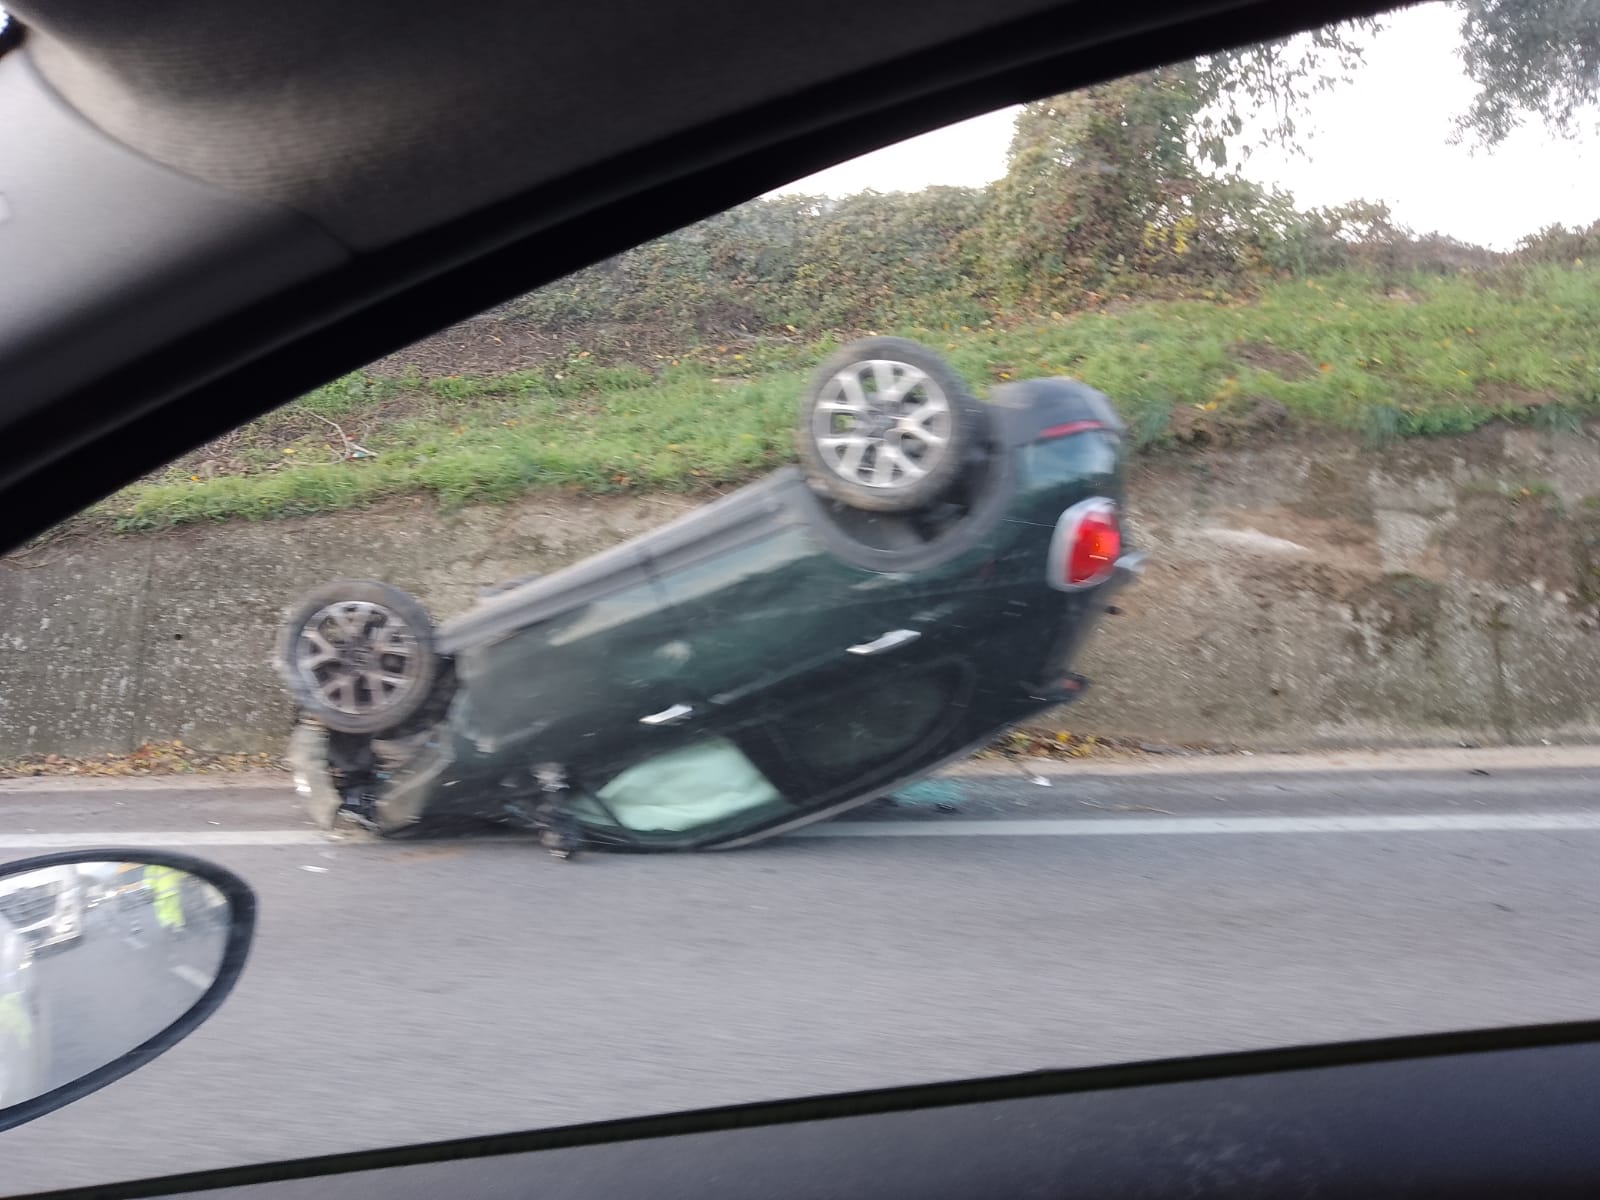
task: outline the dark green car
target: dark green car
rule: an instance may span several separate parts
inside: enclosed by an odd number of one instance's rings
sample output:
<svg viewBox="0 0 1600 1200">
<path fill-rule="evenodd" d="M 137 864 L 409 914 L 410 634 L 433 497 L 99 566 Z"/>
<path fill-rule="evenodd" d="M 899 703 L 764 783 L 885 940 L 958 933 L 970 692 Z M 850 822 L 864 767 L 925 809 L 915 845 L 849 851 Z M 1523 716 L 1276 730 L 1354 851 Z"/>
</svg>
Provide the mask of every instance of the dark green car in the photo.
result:
<svg viewBox="0 0 1600 1200">
<path fill-rule="evenodd" d="M 381 583 L 334 583 L 305 598 L 284 626 L 280 665 L 303 715 L 291 749 L 298 785 L 324 823 L 348 810 L 389 834 L 492 820 L 539 830 L 558 854 L 581 842 L 645 850 L 737 846 L 833 815 L 888 793 L 982 746 L 1010 725 L 1076 697 L 1084 685 L 1071 663 L 1114 591 L 1138 571 L 1142 556 L 1125 548 L 1121 524 L 1123 427 L 1104 395 L 1066 378 L 1003 384 L 981 405 L 935 355 L 914 343 L 880 338 L 848 347 L 823 367 L 801 402 L 800 449 L 805 468 L 786 467 L 671 524 L 550 576 L 514 583 L 436 630 L 412 598 Z"/>
</svg>

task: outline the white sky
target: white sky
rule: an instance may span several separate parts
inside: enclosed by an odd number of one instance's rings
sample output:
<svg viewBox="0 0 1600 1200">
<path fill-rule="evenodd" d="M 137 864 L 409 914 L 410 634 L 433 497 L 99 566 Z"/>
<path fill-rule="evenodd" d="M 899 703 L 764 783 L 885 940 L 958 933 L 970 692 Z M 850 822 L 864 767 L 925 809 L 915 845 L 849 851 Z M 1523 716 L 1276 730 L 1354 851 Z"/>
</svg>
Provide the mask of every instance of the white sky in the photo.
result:
<svg viewBox="0 0 1600 1200">
<path fill-rule="evenodd" d="M 1243 171 L 1256 181 L 1289 190 L 1304 207 L 1320 207 L 1358 198 L 1387 201 L 1397 221 L 1420 232 L 1437 231 L 1496 248 L 1509 248 L 1519 236 L 1551 223 L 1586 224 L 1600 217 L 1600 147 L 1592 134 L 1572 143 L 1549 138 L 1540 125 L 1520 129 L 1491 154 L 1447 145 L 1453 119 L 1473 95 L 1456 53 L 1459 14 L 1437 4 L 1388 15 L 1387 28 L 1371 42 L 1365 64 L 1347 84 L 1311 100 L 1298 122 L 1307 158 L 1295 158 L 1277 149 L 1257 149 Z M 881 191 L 912 190 L 935 184 L 980 185 L 1003 175 L 1014 110 L 1008 108 L 885 148 L 796 182 L 781 191 L 843 195 L 871 188 Z"/>
</svg>

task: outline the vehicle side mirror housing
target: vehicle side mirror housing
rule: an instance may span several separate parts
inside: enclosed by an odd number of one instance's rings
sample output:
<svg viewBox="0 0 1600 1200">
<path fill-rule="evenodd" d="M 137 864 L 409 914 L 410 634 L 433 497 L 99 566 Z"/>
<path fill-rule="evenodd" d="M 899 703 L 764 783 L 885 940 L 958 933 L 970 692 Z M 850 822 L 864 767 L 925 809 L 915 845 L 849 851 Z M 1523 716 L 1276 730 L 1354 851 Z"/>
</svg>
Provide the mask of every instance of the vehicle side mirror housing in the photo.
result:
<svg viewBox="0 0 1600 1200">
<path fill-rule="evenodd" d="M 100 849 L 53 853 L 0 866 L 0 1131 L 26 1123 L 73 1102 L 138 1069 L 190 1034 L 217 1009 L 239 978 L 252 941 L 256 906 L 252 890 L 233 873 L 192 856 L 146 850 Z"/>
</svg>

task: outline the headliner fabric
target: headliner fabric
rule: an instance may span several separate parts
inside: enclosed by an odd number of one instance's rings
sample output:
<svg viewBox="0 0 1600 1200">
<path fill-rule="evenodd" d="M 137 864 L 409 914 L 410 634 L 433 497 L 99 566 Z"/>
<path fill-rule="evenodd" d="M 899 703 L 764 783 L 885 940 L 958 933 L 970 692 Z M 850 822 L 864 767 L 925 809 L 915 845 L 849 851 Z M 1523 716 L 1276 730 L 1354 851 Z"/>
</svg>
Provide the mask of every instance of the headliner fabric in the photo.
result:
<svg viewBox="0 0 1600 1200">
<path fill-rule="evenodd" d="M 540 4 L 471 0 L 442 5 L 411 0 L 283 0 L 271 6 L 201 0 L 18 0 L 9 6 L 28 30 L 27 51 L 48 83 L 100 129 L 152 159 L 209 183 L 300 210 L 352 248 L 374 248 L 682 130 L 1001 22 L 1059 8 L 1061 0 L 895 0 L 789 0 L 780 7 L 743 0 L 587 0 Z"/>
</svg>

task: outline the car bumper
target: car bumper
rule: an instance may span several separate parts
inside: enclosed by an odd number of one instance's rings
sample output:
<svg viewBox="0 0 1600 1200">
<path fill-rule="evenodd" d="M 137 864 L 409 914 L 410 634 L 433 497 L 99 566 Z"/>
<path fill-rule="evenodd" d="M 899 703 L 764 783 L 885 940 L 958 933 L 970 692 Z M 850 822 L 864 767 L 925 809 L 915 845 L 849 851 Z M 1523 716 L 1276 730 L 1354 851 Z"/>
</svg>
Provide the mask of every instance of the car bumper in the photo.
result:
<svg viewBox="0 0 1600 1200">
<path fill-rule="evenodd" d="M 296 792 L 315 823 L 322 828 L 331 829 L 343 804 L 328 767 L 328 735 L 321 727 L 301 722 L 291 735 L 287 756 Z"/>
<path fill-rule="evenodd" d="M 1116 560 L 1111 577 L 1103 586 L 1103 592 L 1107 594 L 1117 591 L 1142 577 L 1148 558 L 1147 551 L 1135 550 L 1123 554 Z"/>
<path fill-rule="evenodd" d="M 350 812 L 368 827 L 386 835 L 399 833 L 421 823 L 425 811 L 456 782 L 447 776 L 453 762 L 447 751 L 435 746 L 417 753 L 394 778 L 384 777 L 366 789 L 359 809 L 340 791 L 330 766 L 328 732 L 319 725 L 302 721 L 291 735 L 287 756 L 295 788 L 312 820 L 323 829 L 332 829 L 341 812 Z M 477 810 L 469 803 L 458 816 L 466 817 Z"/>
<path fill-rule="evenodd" d="M 1109 576 L 1090 590 L 1079 594 L 1074 603 L 1084 606 L 1073 610 L 1038 668 L 1040 674 L 1022 683 L 1022 689 L 1031 705 L 1049 706 L 1071 703 L 1081 698 L 1089 682 L 1072 669 L 1081 649 L 1097 628 L 1101 614 L 1118 611 L 1109 602 L 1114 595 L 1141 577 L 1148 557 L 1145 551 L 1129 551 L 1117 559 Z"/>
</svg>

